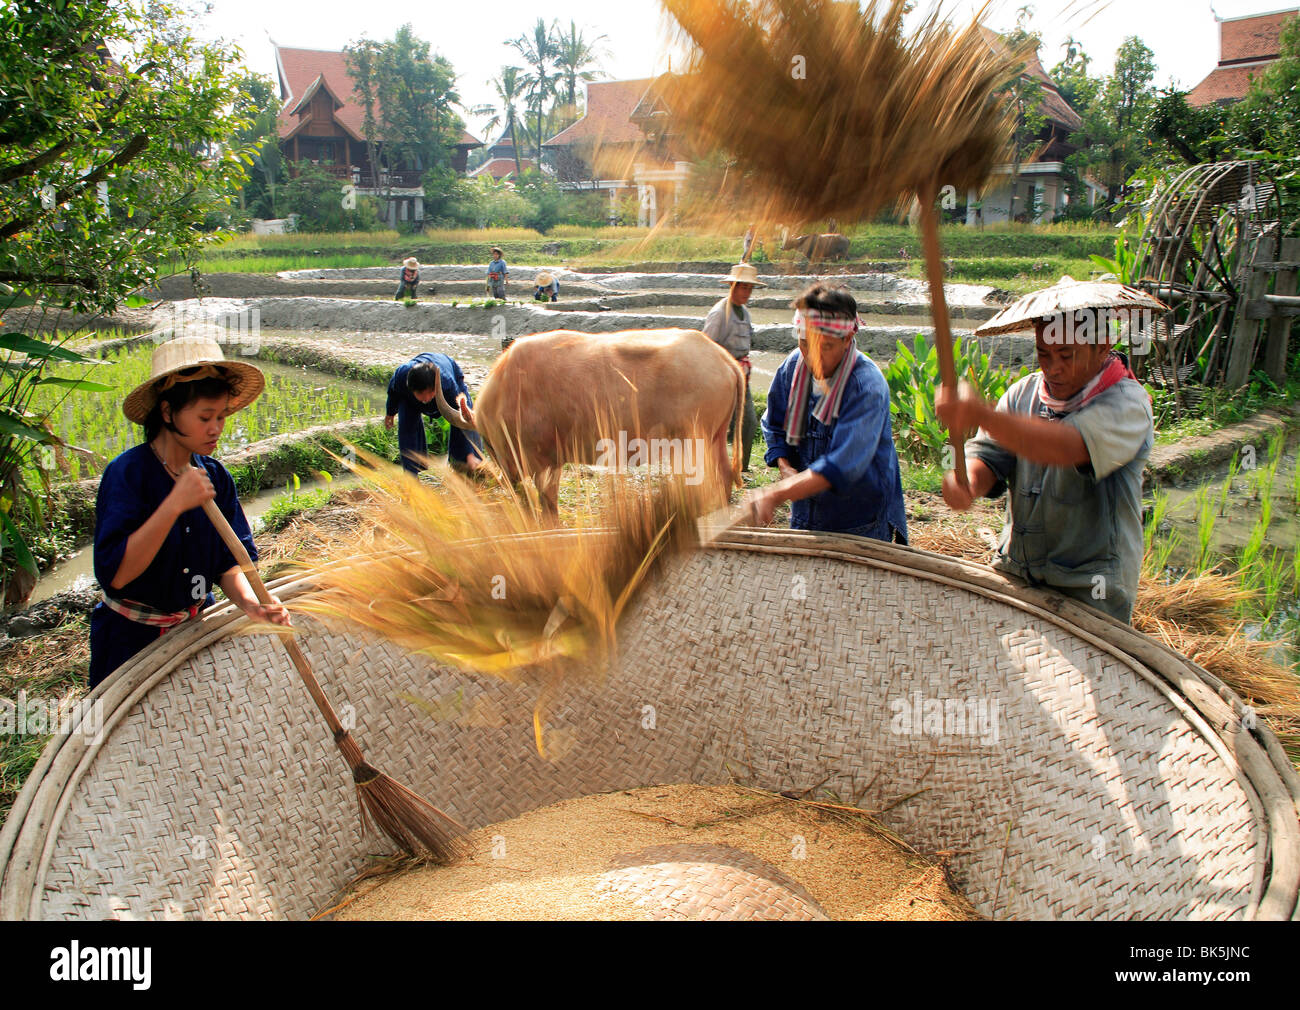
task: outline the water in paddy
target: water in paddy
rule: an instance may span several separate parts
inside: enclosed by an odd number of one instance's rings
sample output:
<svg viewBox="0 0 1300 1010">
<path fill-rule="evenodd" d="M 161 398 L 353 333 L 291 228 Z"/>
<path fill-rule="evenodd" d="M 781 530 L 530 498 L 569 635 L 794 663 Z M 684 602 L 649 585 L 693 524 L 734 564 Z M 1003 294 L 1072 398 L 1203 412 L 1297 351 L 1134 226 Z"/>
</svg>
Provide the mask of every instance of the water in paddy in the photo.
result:
<svg viewBox="0 0 1300 1010">
<path fill-rule="evenodd" d="M 1202 529 L 1209 533 L 1209 568 L 1219 564 L 1225 572 L 1237 571 L 1244 550 L 1261 523 L 1269 460 L 1265 450 L 1257 453 L 1255 469 L 1242 469 L 1230 476 L 1228 465 L 1187 486 L 1167 489 L 1169 508 L 1161 539 L 1177 538 L 1167 563 L 1176 571 L 1196 566 Z M 1288 644 L 1277 656 L 1282 663 L 1300 660 L 1300 600 L 1294 588 L 1300 574 L 1300 481 L 1296 472 L 1300 446 L 1295 440 L 1282 452 L 1271 487 L 1271 512 L 1260 555 L 1273 563 L 1281 585 L 1277 609 L 1266 627 L 1248 622 L 1246 629 L 1252 636 L 1276 639 Z"/>
</svg>

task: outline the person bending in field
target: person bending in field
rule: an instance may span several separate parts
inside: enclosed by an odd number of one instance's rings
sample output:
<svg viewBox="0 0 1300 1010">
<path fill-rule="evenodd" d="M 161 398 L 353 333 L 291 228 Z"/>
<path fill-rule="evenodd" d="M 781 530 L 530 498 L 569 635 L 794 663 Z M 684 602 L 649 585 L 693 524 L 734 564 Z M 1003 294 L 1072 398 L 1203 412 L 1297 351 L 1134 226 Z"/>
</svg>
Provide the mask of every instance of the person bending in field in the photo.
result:
<svg viewBox="0 0 1300 1010">
<path fill-rule="evenodd" d="M 422 459 L 428 452 L 423 416 L 441 417 L 435 394 L 435 377 L 440 376 L 444 400 L 454 408 L 462 394 L 472 409 L 472 401 L 460 366 L 447 355 L 426 351 L 395 370 L 388 387 L 385 424 L 390 429 L 397 423 L 399 449 L 404 470 L 414 475 L 425 469 Z M 452 426 L 448 441 L 448 458 L 452 466 L 474 475 L 484 465 L 482 448 L 477 433 Z"/>
<path fill-rule="evenodd" d="M 416 299 L 417 295 L 417 289 L 419 282 L 419 267 L 418 260 L 414 257 L 408 257 L 403 262 L 403 268 L 400 276 L 398 288 L 394 300 L 402 300 L 406 298 Z"/>
<path fill-rule="evenodd" d="M 995 498 L 1008 491 L 1008 517 L 992 564 L 995 569 L 1031 585 L 1052 588 L 1126 623 L 1131 620 L 1143 555 L 1142 471 L 1153 444 L 1153 418 L 1149 396 L 1131 372 L 1126 356 L 1113 351 L 1108 326 L 1086 328 L 1097 338 L 1085 343 L 1052 336 L 1067 333 L 1066 315 L 1033 319 L 1039 370 L 1015 383 L 994 406 L 966 387 L 956 394 L 940 389 L 936 397 L 936 413 L 950 431 L 980 430 L 964 450 L 970 491 L 960 488 L 953 470 L 945 474 L 942 487 L 946 504 L 959 511 L 969 508 L 975 496 Z"/>
<path fill-rule="evenodd" d="M 791 528 L 845 533 L 906 544 L 907 533 L 899 464 L 891 432 L 889 388 L 879 368 L 856 347 L 854 338 L 859 326 L 856 302 L 847 291 L 817 284 L 805 291 L 795 303 L 794 328 L 799 344 L 774 375 L 761 425 L 768 446 L 764 461 L 779 468 L 782 480 L 756 492 L 750 499 L 758 525 L 766 525 L 781 502 L 792 501 Z"/>
</svg>

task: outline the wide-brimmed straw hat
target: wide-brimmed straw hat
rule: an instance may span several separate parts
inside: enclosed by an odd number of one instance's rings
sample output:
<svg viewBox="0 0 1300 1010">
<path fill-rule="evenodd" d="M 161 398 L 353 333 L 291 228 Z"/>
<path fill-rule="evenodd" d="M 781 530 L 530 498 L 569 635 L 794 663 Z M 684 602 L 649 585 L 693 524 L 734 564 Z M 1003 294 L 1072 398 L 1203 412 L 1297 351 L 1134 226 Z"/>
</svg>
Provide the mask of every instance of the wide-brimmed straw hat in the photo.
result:
<svg viewBox="0 0 1300 1010">
<path fill-rule="evenodd" d="M 490 251 L 496 253 L 503 253 L 502 247 L 495 246 L 490 247 Z"/>
<path fill-rule="evenodd" d="M 1066 275 L 1055 285 L 1022 297 L 974 330 L 975 336 L 986 336 L 1034 329 L 1036 320 L 1045 319 L 1085 310 L 1109 309 L 1114 310 L 1148 309 L 1157 312 L 1169 311 L 1164 303 L 1140 289 L 1119 283 L 1093 282 L 1079 282 Z"/>
<path fill-rule="evenodd" d="M 242 409 L 254 401 L 264 389 L 265 378 L 261 370 L 248 362 L 225 359 L 217 341 L 208 335 L 188 335 L 175 338 L 159 345 L 153 352 L 150 379 L 135 388 L 123 402 L 123 413 L 132 423 L 143 424 L 162 393 L 179 382 L 194 381 L 209 377 L 225 377 L 233 388 L 228 406 L 231 412 Z"/>
<path fill-rule="evenodd" d="M 403 267 L 416 268 L 420 265 L 416 257 L 408 257 L 403 262 Z"/>
<path fill-rule="evenodd" d="M 727 285 L 735 283 L 744 283 L 759 287 L 766 287 L 767 285 L 759 279 L 757 269 L 749 263 L 738 263 L 733 266 L 730 273 L 720 283 Z"/>
<path fill-rule="evenodd" d="M 536 286 L 544 286 L 551 285 L 554 280 L 553 276 L 547 272 L 539 272 L 534 278 Z"/>
</svg>

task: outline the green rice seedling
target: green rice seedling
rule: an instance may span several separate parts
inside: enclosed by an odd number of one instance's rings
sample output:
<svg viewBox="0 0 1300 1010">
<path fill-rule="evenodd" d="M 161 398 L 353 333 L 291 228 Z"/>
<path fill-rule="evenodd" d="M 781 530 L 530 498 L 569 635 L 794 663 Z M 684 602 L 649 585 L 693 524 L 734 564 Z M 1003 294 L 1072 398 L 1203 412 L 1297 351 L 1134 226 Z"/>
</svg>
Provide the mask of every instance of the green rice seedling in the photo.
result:
<svg viewBox="0 0 1300 1010">
<path fill-rule="evenodd" d="M 1153 548 L 1146 556 L 1149 560 L 1149 572 L 1156 576 L 1163 576 L 1170 566 L 1170 559 L 1180 545 L 1182 539 L 1181 534 L 1176 530 L 1172 530 L 1169 535 L 1153 542 Z"/>
<path fill-rule="evenodd" d="M 1168 510 L 1170 497 L 1166 492 L 1157 491 L 1152 501 L 1151 509 L 1144 527 L 1144 557 L 1151 555 L 1153 540 L 1163 523 Z"/>
<path fill-rule="evenodd" d="M 1288 559 L 1279 552 L 1268 555 L 1268 561 L 1259 563 L 1260 610 L 1259 615 L 1262 622 L 1266 623 L 1272 619 L 1282 599 L 1282 594 L 1291 574 Z"/>
<path fill-rule="evenodd" d="M 1258 585 L 1258 568 L 1267 530 L 1267 524 L 1257 521 L 1252 530 L 1242 551 L 1238 571 L 1239 580 L 1244 588 L 1253 590 Z"/>
<path fill-rule="evenodd" d="M 1230 461 L 1228 472 L 1220 489 L 1218 500 L 1218 517 L 1224 517 L 1226 513 L 1226 504 L 1234 481 L 1239 471 L 1240 463 L 1240 454 L 1234 453 Z"/>
<path fill-rule="evenodd" d="M 1198 575 L 1207 571 L 1211 566 L 1213 536 L 1217 519 L 1215 503 L 1211 496 L 1209 485 L 1203 485 L 1196 494 L 1197 512 L 1197 551 L 1195 567 Z"/>
</svg>

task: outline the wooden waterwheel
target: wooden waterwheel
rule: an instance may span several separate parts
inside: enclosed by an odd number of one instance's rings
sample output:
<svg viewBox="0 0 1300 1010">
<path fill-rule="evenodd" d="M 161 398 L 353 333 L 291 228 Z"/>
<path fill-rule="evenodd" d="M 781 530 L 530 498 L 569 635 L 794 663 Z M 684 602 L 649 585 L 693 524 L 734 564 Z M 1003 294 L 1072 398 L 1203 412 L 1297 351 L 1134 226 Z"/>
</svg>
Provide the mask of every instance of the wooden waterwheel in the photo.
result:
<svg viewBox="0 0 1300 1010">
<path fill-rule="evenodd" d="M 1191 167 L 1157 193 L 1137 250 L 1134 284 L 1161 299 L 1171 309 L 1156 322 L 1149 360 L 1138 357 L 1135 363 L 1151 383 L 1179 390 L 1185 384 L 1241 386 L 1250 375 L 1260 321 L 1248 318 L 1247 302 L 1263 293 L 1252 291 L 1258 262 L 1272 261 L 1280 228 L 1281 209 L 1276 185 L 1257 162 L 1236 161 L 1203 164 Z"/>
</svg>

